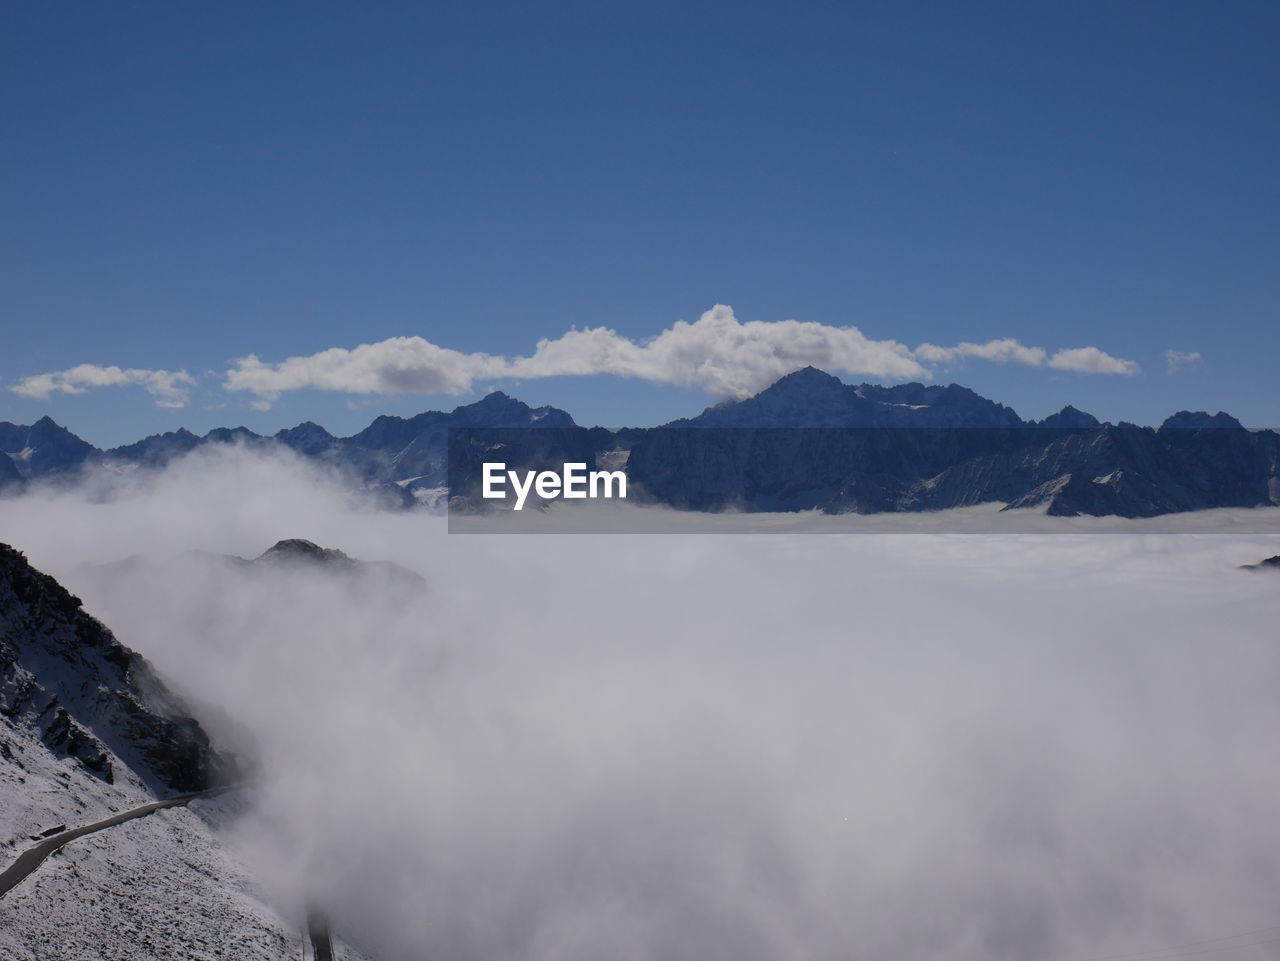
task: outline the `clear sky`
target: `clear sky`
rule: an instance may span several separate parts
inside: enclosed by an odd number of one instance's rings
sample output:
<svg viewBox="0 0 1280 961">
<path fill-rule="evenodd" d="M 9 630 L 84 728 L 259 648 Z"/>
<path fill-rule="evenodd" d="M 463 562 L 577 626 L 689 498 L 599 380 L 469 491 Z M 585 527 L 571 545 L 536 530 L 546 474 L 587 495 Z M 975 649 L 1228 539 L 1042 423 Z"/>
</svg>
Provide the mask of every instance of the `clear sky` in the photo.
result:
<svg viewBox="0 0 1280 961">
<path fill-rule="evenodd" d="M 531 403 L 564 406 L 583 424 L 655 424 L 754 389 L 808 361 L 848 380 L 960 382 L 1034 417 L 1072 403 L 1107 419 L 1155 423 L 1177 408 L 1229 410 L 1251 426 L 1280 425 L 1280 182 L 1280 6 L 1273 3 L 596 3 L 7 3 L 0 26 L 0 419 L 28 424 L 46 412 L 95 444 L 118 444 L 160 430 L 243 424 L 266 433 L 308 418 L 349 434 L 378 414 L 450 408 L 498 387 Z"/>
</svg>

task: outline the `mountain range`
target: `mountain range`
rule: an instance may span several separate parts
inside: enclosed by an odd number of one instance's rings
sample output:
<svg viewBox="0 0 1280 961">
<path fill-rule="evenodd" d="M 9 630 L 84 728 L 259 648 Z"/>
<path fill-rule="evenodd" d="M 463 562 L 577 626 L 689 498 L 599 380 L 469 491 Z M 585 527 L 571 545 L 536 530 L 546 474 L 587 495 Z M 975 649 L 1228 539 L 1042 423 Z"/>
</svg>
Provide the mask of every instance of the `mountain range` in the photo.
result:
<svg viewBox="0 0 1280 961">
<path fill-rule="evenodd" d="M 90 467 L 122 472 L 159 467 L 200 448 L 236 443 L 259 449 L 284 449 L 341 471 L 357 486 L 380 494 L 388 506 L 405 507 L 434 499 L 451 486 L 449 429 L 505 431 L 504 443 L 527 427 L 545 431 L 536 459 L 558 451 L 626 470 L 639 497 L 681 508 L 844 512 L 917 511 L 999 502 L 1011 508 L 1042 508 L 1053 514 L 1145 516 L 1218 507 L 1250 507 L 1280 503 L 1280 437 L 1273 431 L 1250 431 L 1227 413 L 1177 411 L 1157 428 L 1105 423 L 1071 405 L 1040 421 L 1024 420 L 1015 411 L 959 385 L 850 385 L 811 367 L 791 373 L 751 398 L 716 405 L 695 416 L 653 428 L 582 428 L 563 409 L 529 406 L 499 391 L 449 412 L 429 411 L 407 418 L 382 415 L 354 436 L 337 437 L 310 421 L 265 437 L 243 427 L 217 428 L 200 437 L 186 430 L 154 435 L 121 447 L 100 451 L 46 417 L 27 427 L 0 422 L 0 489 L 19 490 L 33 481 L 71 480 Z"/>
</svg>

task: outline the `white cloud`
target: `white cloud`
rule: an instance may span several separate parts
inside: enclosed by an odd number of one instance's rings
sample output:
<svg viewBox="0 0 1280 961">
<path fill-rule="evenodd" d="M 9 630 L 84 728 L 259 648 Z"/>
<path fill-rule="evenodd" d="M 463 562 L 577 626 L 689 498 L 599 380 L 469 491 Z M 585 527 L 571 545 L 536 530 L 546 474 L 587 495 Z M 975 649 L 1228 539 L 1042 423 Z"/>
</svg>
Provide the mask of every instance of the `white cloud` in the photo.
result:
<svg viewBox="0 0 1280 961">
<path fill-rule="evenodd" d="M 931 376 L 907 347 L 893 340 L 871 341 L 856 326 L 841 327 L 792 320 L 740 322 L 728 306 L 718 304 L 693 323 L 679 321 L 648 342 L 635 342 L 607 328 L 573 330 L 556 339 L 539 341 L 533 356 L 510 361 L 507 376 L 530 377 L 605 373 L 703 389 L 716 396 L 737 398 L 751 395 L 788 373 L 811 364 L 832 372 L 893 379 Z"/>
<path fill-rule="evenodd" d="M 25 377 L 8 389 L 24 397 L 43 400 L 55 393 L 80 394 L 91 388 L 121 386 L 142 386 L 155 400 L 157 406 L 171 408 L 185 407 L 188 399 L 188 388 L 196 382 L 185 370 L 173 371 L 126 368 L 88 364 L 81 364 L 62 371 L 44 373 Z"/>
<path fill-rule="evenodd" d="M 460 394 L 468 391 L 474 378 L 485 376 L 501 376 L 505 360 L 482 353 L 466 354 L 436 345 L 415 336 L 392 338 L 352 349 L 332 348 L 312 355 L 289 358 L 278 364 L 266 364 L 253 354 L 236 360 L 225 381 L 227 390 L 245 390 L 257 395 L 260 403 L 273 401 L 282 391 L 307 388 L 362 394 Z"/>
<path fill-rule="evenodd" d="M 835 372 L 883 378 L 929 378 L 929 373 L 900 342 L 870 340 L 857 328 L 787 320 L 776 322 L 738 321 L 730 307 L 718 304 L 693 323 L 680 321 L 648 341 L 634 341 L 606 327 L 571 330 L 557 338 L 539 340 L 533 355 L 509 358 L 480 353 L 462 353 L 438 346 L 420 337 L 393 338 L 349 350 L 338 348 L 269 365 L 253 355 L 237 360 L 226 376 L 226 389 L 250 391 L 268 403 L 283 391 L 305 387 L 354 393 L 384 393 L 462 394 L 470 390 L 475 379 L 518 378 L 605 374 L 698 388 L 720 397 L 743 397 L 755 393 L 785 374 L 810 364 Z"/>
<path fill-rule="evenodd" d="M 1184 352 L 1170 349 L 1166 351 L 1164 355 L 1166 362 L 1168 374 L 1174 374 L 1185 368 L 1194 364 L 1201 359 L 1201 354 L 1197 352 Z"/>
<path fill-rule="evenodd" d="M 271 364 L 252 354 L 235 360 L 224 376 L 225 389 L 253 394 L 252 407 L 266 411 L 285 390 L 314 389 L 369 396 L 405 394 L 458 395 L 470 392 L 477 381 L 605 374 L 704 390 L 718 398 L 739 399 L 756 393 L 786 374 L 810 364 L 834 374 L 888 380 L 931 380 L 935 367 L 958 364 L 970 359 L 1098 374 L 1135 374 L 1139 366 L 1090 346 L 1054 352 L 1009 338 L 942 346 L 924 342 L 914 350 L 895 340 L 871 340 L 857 327 L 790 320 L 741 322 L 729 306 L 717 305 L 692 322 L 679 321 L 648 340 L 631 339 L 607 327 L 572 329 L 556 338 L 539 340 L 531 355 L 510 357 L 477 352 L 467 353 L 443 347 L 417 336 L 395 337 L 349 349 L 337 347 Z M 160 406 L 181 407 L 188 401 L 185 386 L 196 382 L 188 373 L 82 365 L 64 371 L 29 376 L 10 389 L 24 396 L 42 399 L 55 392 L 77 394 L 91 387 L 133 384 L 147 388 Z"/>
<path fill-rule="evenodd" d="M 976 358 L 998 363 L 1015 363 L 1036 367 L 1043 366 L 1048 358 L 1047 351 L 1040 347 L 1029 347 L 1012 338 L 990 340 L 983 344 L 962 342 L 952 347 L 942 347 L 928 343 L 922 344 L 915 351 L 916 356 L 929 363 L 942 364 L 953 364 L 968 358 Z"/>
<path fill-rule="evenodd" d="M 797 321 L 739 321 L 730 307 L 718 304 L 693 323 L 680 321 L 649 340 L 634 340 L 606 327 L 573 329 L 556 338 L 539 340 L 532 355 L 511 357 L 453 351 L 418 337 L 398 337 L 350 349 L 335 348 L 270 365 L 253 354 L 235 361 L 224 380 L 227 390 L 252 392 L 257 406 L 271 403 L 282 391 L 309 388 L 360 394 L 464 394 L 480 379 L 580 376 L 605 374 L 702 389 L 719 398 L 740 398 L 753 394 L 789 372 L 811 364 L 832 373 L 886 379 L 931 379 L 931 365 L 952 364 L 968 358 L 1094 373 L 1136 373 L 1138 364 L 1111 356 L 1094 347 L 1061 350 L 1052 356 L 1042 347 L 1028 346 L 1009 338 L 944 347 L 926 343 L 913 350 L 894 340 L 871 340 L 856 327 Z"/>
<path fill-rule="evenodd" d="M 1048 366 L 1055 369 L 1094 374 L 1127 375 L 1139 373 L 1141 367 L 1135 362 L 1115 357 L 1093 346 L 1060 349 L 1051 355 L 1045 348 L 1025 345 L 1014 338 L 992 339 L 982 344 L 962 342 L 948 348 L 926 343 L 916 348 L 914 355 L 927 363 L 946 365 L 959 363 L 968 358 L 974 358 L 1002 364 L 1013 363 L 1034 367 Z"/>
<path fill-rule="evenodd" d="M 1139 373 L 1141 369 L 1137 363 L 1112 356 L 1095 347 L 1087 347 L 1058 350 L 1048 361 L 1049 366 L 1056 369 L 1095 374 L 1133 375 Z"/>
</svg>

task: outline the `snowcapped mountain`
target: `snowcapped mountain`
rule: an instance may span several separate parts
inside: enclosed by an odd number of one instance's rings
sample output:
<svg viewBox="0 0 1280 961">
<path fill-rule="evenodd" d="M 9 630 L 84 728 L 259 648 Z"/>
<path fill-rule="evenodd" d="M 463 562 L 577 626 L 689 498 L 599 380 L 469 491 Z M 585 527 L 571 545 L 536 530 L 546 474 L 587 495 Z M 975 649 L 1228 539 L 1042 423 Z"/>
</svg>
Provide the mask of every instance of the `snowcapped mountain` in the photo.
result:
<svg viewBox="0 0 1280 961">
<path fill-rule="evenodd" d="M 508 459 L 518 459 L 523 447 L 530 467 L 566 452 L 592 466 L 598 454 L 625 468 L 642 493 L 657 502 L 682 508 L 854 512 L 934 510 L 991 502 L 1063 515 L 1089 514 L 1137 517 L 1221 507 L 1250 507 L 1280 503 L 1280 434 L 1246 430 L 1229 414 L 1179 411 L 1156 429 L 1104 422 L 1070 405 L 1038 422 L 1023 420 L 1015 411 L 959 385 L 851 385 L 810 366 L 786 375 L 760 393 L 657 428 L 614 430 L 578 428 L 570 414 L 552 407 L 533 408 L 499 391 L 449 412 L 429 411 L 407 418 L 381 415 L 359 433 L 342 439 L 309 421 L 266 438 L 243 427 L 215 429 L 202 437 L 180 430 L 100 452 L 46 418 L 29 427 L 0 423 L 0 491 L 17 491 L 36 477 L 68 478 L 89 464 L 117 471 L 159 467 L 198 448 L 233 442 L 262 450 L 285 449 L 332 468 L 392 509 L 438 502 L 448 490 L 465 495 L 477 476 L 471 463 L 485 444 L 448 448 L 450 428 L 547 429 L 547 435 L 508 445 Z M 456 470 L 448 476 L 451 452 Z"/>
<path fill-rule="evenodd" d="M 1050 514 L 1140 517 L 1221 507 L 1250 507 L 1280 504 L 1280 436 L 1271 431 L 1247 431 L 1230 415 L 1179 412 L 1157 429 L 1110 425 L 1070 405 L 1039 422 L 1022 420 L 1015 412 L 958 385 L 851 386 L 811 367 L 785 376 L 755 397 L 710 408 L 699 416 L 640 434 L 626 461 L 630 479 L 655 502 L 696 510 L 883 512 L 937 510 L 995 502 L 1014 508 L 1037 508 Z"/>
<path fill-rule="evenodd" d="M 9 463 L 22 478 L 71 473 L 98 459 L 101 452 L 46 416 L 27 427 L 0 421 L 0 451 L 6 452 Z M 5 469 L 0 469 L 0 483 L 6 474 L 13 475 Z"/>
<path fill-rule="evenodd" d="M 100 957 L 119 961 L 169 961 L 180 958 L 275 959 L 300 955 L 304 933 L 266 902 L 238 858 L 219 841 L 218 831 L 244 802 L 235 791 L 211 794 L 236 776 L 235 765 L 212 745 L 208 736 L 142 657 L 125 647 L 52 578 L 32 568 L 20 552 L 0 544 L 0 956 L 9 961 L 74 961 Z M 338 957 L 357 957 L 340 947 Z"/>
</svg>

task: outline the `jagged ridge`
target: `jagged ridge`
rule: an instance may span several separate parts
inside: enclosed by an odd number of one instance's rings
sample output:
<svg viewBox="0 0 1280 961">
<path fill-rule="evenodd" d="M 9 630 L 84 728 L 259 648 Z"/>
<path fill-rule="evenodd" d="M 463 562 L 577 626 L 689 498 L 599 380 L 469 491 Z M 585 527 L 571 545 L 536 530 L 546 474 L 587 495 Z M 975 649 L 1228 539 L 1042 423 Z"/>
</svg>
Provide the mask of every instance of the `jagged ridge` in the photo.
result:
<svg viewBox="0 0 1280 961">
<path fill-rule="evenodd" d="M 994 501 L 1014 507 L 1037 507 L 1054 514 L 1118 514 L 1131 517 L 1226 506 L 1245 507 L 1280 503 L 1277 434 L 1269 431 L 1247 431 L 1229 414 L 1179 411 L 1155 429 L 1105 423 L 1070 405 L 1038 422 L 1022 420 L 1015 411 L 959 385 L 851 385 L 810 366 L 787 375 L 754 397 L 713 407 L 660 428 L 613 431 L 578 428 L 566 412 L 548 407 L 535 409 L 498 391 L 449 413 L 430 411 L 408 418 L 380 416 L 358 434 L 342 439 L 309 421 L 266 438 L 242 427 L 212 430 L 202 438 L 180 430 L 102 453 L 46 418 L 29 428 L 0 423 L 0 487 L 16 490 L 30 477 L 72 475 L 88 463 L 155 468 L 202 446 L 223 443 L 282 448 L 338 468 L 362 488 L 378 492 L 388 507 L 436 502 L 449 484 L 449 428 L 555 428 L 561 435 L 530 446 L 530 467 L 563 449 L 588 462 L 600 451 L 623 452 L 631 478 L 657 502 L 701 509 L 884 511 L 940 509 Z M 733 428 L 757 432 L 749 440 L 681 435 L 685 428 Z M 758 432 L 796 428 L 850 432 L 771 438 Z M 858 430 L 902 429 L 862 437 Z"/>
<path fill-rule="evenodd" d="M 186 711 L 142 657 L 119 643 L 105 626 L 83 611 L 81 602 L 54 579 L 33 568 L 19 551 L 0 543 L 0 712 L 10 724 L 34 727 L 47 745 L 109 783 L 117 777 L 116 762 L 126 766 L 155 793 L 198 791 L 215 785 L 232 775 L 232 764 L 214 750 L 205 731 Z"/>
</svg>

